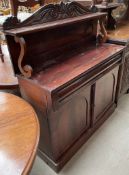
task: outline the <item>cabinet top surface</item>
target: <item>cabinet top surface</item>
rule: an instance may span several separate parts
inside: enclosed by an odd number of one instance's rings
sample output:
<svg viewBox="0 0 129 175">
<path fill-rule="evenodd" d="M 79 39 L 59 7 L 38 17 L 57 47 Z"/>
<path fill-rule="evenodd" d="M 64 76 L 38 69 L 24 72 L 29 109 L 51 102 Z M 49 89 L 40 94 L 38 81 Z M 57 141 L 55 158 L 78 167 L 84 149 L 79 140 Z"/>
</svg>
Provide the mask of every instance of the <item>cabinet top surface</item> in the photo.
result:
<svg viewBox="0 0 129 175">
<path fill-rule="evenodd" d="M 122 22 L 118 25 L 117 29 L 116 29 L 112 31 L 108 31 L 108 36 L 110 40 L 114 40 L 119 41 L 128 42 L 129 40 L 129 31 L 128 33 L 129 29 L 129 22 L 128 21 L 124 21 Z"/>
<path fill-rule="evenodd" d="M 7 93 L 0 92 L 0 145 L 0 174 L 3 175 L 19 175 L 23 174 L 23 175 L 27 174 L 31 167 L 34 159 L 35 157 L 39 139 L 39 125 L 36 114 L 33 109 L 27 102 L 20 98 L 14 95 Z"/>
<path fill-rule="evenodd" d="M 96 66 L 104 62 L 109 58 L 116 54 L 117 54 L 125 48 L 122 46 L 111 44 L 107 44 L 107 43 L 100 46 L 91 46 L 86 49 L 86 51 L 82 52 L 71 57 L 66 59 L 66 60 L 53 66 L 49 68 L 39 72 L 32 76 L 31 79 L 37 84 L 39 84 L 44 88 L 50 91 L 52 91 L 56 89 L 81 75 L 82 74 L 87 72 L 91 70 Z"/>
</svg>

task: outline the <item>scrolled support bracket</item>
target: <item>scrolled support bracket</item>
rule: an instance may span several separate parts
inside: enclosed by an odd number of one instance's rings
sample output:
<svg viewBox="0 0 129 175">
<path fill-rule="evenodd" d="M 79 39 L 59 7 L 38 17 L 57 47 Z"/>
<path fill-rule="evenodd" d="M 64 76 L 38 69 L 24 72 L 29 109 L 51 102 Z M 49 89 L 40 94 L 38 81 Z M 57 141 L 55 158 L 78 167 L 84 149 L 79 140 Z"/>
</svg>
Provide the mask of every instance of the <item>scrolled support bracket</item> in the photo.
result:
<svg viewBox="0 0 129 175">
<path fill-rule="evenodd" d="M 103 42 L 107 42 L 106 41 L 108 37 L 107 33 L 104 23 L 104 19 L 101 19 L 99 20 L 100 24 L 100 29 L 103 36 Z"/>
<path fill-rule="evenodd" d="M 29 65 L 24 65 L 22 68 L 22 62 L 24 57 L 26 53 L 26 43 L 23 37 L 19 37 L 15 36 L 15 42 L 20 44 L 20 54 L 18 60 L 18 67 L 23 76 L 27 78 L 30 78 L 32 74 L 33 70 L 31 66 Z"/>
<path fill-rule="evenodd" d="M 98 35 L 98 41 L 100 44 L 106 42 L 108 38 L 108 36 L 104 23 L 104 19 L 99 19 L 99 31 L 100 33 Z"/>
</svg>

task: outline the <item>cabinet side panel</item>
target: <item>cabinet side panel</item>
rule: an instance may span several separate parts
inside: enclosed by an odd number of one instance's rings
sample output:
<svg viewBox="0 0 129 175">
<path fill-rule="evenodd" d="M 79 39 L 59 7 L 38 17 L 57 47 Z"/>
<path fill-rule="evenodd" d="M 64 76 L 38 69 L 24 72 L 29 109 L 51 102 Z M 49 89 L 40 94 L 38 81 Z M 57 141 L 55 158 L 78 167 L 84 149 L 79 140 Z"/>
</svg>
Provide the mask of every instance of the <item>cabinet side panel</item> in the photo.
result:
<svg viewBox="0 0 129 175">
<path fill-rule="evenodd" d="M 48 100 L 47 96 L 47 92 L 46 92 L 38 86 L 33 83 L 32 82 L 21 77 L 18 78 L 19 82 L 20 90 L 23 98 L 31 104 L 34 108 L 37 114 L 39 120 L 40 126 L 40 134 L 39 149 L 46 154 L 51 158 L 52 156 L 51 146 L 50 139 L 49 125 L 47 115 Z"/>
</svg>

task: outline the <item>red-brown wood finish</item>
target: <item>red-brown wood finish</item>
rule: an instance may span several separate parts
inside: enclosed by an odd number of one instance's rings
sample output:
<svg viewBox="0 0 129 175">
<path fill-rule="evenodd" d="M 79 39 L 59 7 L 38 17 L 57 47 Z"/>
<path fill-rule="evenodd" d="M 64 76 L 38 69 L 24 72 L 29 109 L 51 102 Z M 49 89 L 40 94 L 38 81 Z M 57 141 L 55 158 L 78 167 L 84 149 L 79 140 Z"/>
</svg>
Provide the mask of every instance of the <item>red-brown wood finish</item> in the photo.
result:
<svg viewBox="0 0 129 175">
<path fill-rule="evenodd" d="M 3 175 L 27 175 L 30 171 L 33 164 L 37 149 L 39 140 L 39 122 L 38 122 L 36 114 L 32 107 L 26 102 L 22 99 L 18 97 L 11 94 L 7 93 L 0 92 L 0 174 Z"/>
<path fill-rule="evenodd" d="M 103 114 L 114 102 L 115 98 L 115 94 L 117 82 L 118 71 L 119 67 L 118 66 L 116 67 L 108 73 L 105 75 L 100 79 L 96 81 L 95 86 L 95 90 L 96 94 L 95 92 L 94 107 L 94 115 L 93 122 L 97 122 Z"/>
<path fill-rule="evenodd" d="M 68 82 L 72 80 L 74 80 L 75 77 L 79 77 L 80 76 L 85 72 L 91 71 L 95 65 L 98 65 L 105 62 L 105 65 L 109 57 L 111 57 L 113 53 L 114 54 L 119 53 L 119 52 L 121 48 L 122 47 L 115 45 L 104 44 L 97 47 L 95 46 L 88 47 L 84 50 L 80 49 L 80 52 L 76 50 L 76 55 L 67 57 L 67 60 L 65 59 L 55 63 L 58 63 L 44 70 L 34 74 L 31 79 L 35 80 L 33 81 L 39 84 L 46 89 L 51 92 L 59 88 Z"/>
<path fill-rule="evenodd" d="M 56 79 L 51 80 L 51 83 L 55 83 L 57 81 L 58 88 L 53 85 L 53 89 L 48 88 L 43 82 L 32 79 L 28 80 L 21 77 L 18 78 L 21 91 L 23 97 L 33 105 L 36 110 L 41 124 L 42 124 L 41 131 L 41 137 L 39 147 L 39 152 L 41 156 L 54 170 L 59 171 L 60 169 L 71 156 L 80 145 L 85 142 L 82 135 L 85 133 L 87 139 L 88 135 L 93 133 L 99 122 L 102 122 L 108 114 L 115 109 L 115 100 L 116 88 L 118 73 L 118 69 L 121 61 L 122 55 L 118 55 L 114 60 L 106 59 L 103 65 L 96 64 L 93 69 L 87 71 L 82 74 L 78 74 L 78 78 L 76 76 L 67 82 L 62 85 L 62 81 L 60 78 L 62 75 L 62 70 L 57 72 Z M 54 78 L 54 74 L 50 74 L 44 79 L 46 80 L 52 77 Z M 72 66 L 71 67 L 71 72 L 70 71 L 65 74 L 70 76 L 70 73 L 73 71 Z M 102 93 L 97 89 L 101 85 Z M 77 145 L 77 148 L 74 150 L 73 144 Z M 98 55 L 101 57 L 99 53 L 99 48 L 95 51 L 98 51 Z M 80 62 L 82 69 L 83 67 L 83 62 Z M 59 86 L 58 82 L 60 79 L 61 86 Z M 107 81 L 108 86 L 105 86 L 105 81 Z M 104 96 L 106 98 L 104 102 L 103 100 Z M 33 92 L 37 92 L 35 96 Z M 87 63 L 90 68 L 91 65 Z M 95 56 L 94 54 L 94 62 L 95 60 Z M 55 69 L 59 71 L 59 68 Z M 39 75 L 40 79 L 41 77 L 40 73 Z M 96 87 L 94 90 L 94 85 Z M 105 52 L 107 52 L 105 48 Z M 102 63 L 103 61 L 99 62 Z M 104 103 L 104 105 L 101 104 Z"/>
<path fill-rule="evenodd" d="M 81 146 L 83 144 L 114 110 L 116 106 L 117 96 L 120 85 L 117 80 L 121 77 L 121 73 L 120 69 L 122 65 L 124 46 L 121 46 L 112 44 L 100 44 L 96 42 L 97 38 L 97 26 L 98 20 L 102 21 L 106 14 L 95 13 L 95 15 L 77 3 L 73 2 L 72 4 L 64 4 L 48 6 L 41 8 L 35 15 L 22 24 L 17 24 L 17 29 L 6 30 L 5 32 L 15 72 L 18 76 L 19 85 L 22 97 L 32 104 L 36 111 L 40 122 L 41 131 L 38 154 L 56 171 L 59 171 Z M 56 13 L 56 17 L 40 18 L 40 14 L 44 14 L 48 9 L 48 7 L 54 8 L 58 6 Z M 69 15 L 68 10 L 71 6 L 74 12 Z M 101 86 L 102 91 L 98 90 Z M 104 99 L 104 105 L 101 104 Z"/>
</svg>

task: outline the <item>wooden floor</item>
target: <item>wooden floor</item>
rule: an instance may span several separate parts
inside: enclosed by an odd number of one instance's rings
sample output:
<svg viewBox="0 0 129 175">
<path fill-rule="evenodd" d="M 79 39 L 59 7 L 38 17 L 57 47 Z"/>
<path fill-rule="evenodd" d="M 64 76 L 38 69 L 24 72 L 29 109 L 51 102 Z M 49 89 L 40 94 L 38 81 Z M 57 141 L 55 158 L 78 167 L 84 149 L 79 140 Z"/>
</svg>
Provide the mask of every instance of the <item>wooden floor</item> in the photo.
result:
<svg viewBox="0 0 129 175">
<path fill-rule="evenodd" d="M 2 51 L 4 55 L 4 64 L 1 60 L 0 58 L 0 89 L 7 87 L 7 88 L 11 88 L 11 87 L 13 88 L 18 86 L 18 82 L 16 77 L 14 76 L 14 72 L 13 70 L 11 61 L 9 55 L 8 50 L 6 45 L 2 45 Z"/>
</svg>

